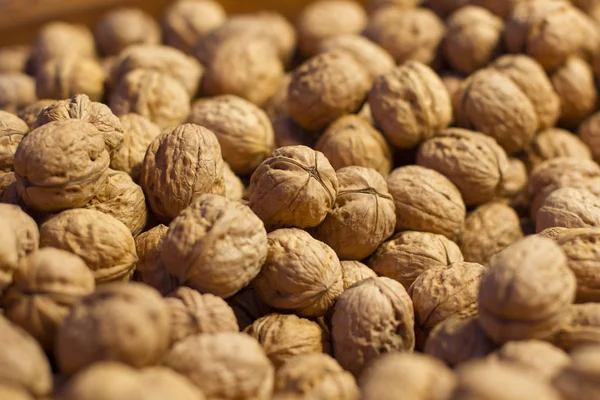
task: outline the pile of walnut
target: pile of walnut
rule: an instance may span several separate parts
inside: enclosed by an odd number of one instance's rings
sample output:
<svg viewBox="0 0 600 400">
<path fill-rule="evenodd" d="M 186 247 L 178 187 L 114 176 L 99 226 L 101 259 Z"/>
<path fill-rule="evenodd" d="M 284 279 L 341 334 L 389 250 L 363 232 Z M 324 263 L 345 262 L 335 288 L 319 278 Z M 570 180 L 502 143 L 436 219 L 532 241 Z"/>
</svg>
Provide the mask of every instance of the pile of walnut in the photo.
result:
<svg viewBox="0 0 600 400">
<path fill-rule="evenodd" d="M 93 32 L 79 25 L 56 22 L 43 26 L 32 46 L 0 48 L 0 360 L 0 399 L 143 400 L 153 399 L 207 400 L 474 400 L 600 400 L 600 117 L 596 79 L 600 78 L 600 0 L 372 0 L 365 10 L 358 1 L 324 0 L 308 4 L 293 23 L 271 11 L 228 16 L 218 3 L 208 0 L 178 0 L 167 9 L 159 23 L 138 9 L 118 9 L 103 17 Z"/>
</svg>

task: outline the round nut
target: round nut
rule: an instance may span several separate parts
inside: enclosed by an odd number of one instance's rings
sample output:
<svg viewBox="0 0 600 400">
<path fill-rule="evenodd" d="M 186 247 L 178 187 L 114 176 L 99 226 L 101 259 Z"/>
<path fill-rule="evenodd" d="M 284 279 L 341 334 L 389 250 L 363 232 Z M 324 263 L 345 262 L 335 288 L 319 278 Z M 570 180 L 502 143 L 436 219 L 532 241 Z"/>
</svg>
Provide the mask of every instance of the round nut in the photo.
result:
<svg viewBox="0 0 600 400">
<path fill-rule="evenodd" d="M 136 8 L 120 8 L 110 12 L 103 16 L 96 26 L 94 32 L 96 41 L 101 53 L 105 56 L 110 56 L 117 55 L 126 48 L 133 45 L 144 44 L 158 44 L 161 40 L 161 33 L 158 25 L 151 16 L 140 9 Z"/>
<path fill-rule="evenodd" d="M 508 163 L 508 167 L 503 176 L 503 198 L 513 198 L 518 196 L 521 194 L 525 196 L 524 190 L 526 189 L 528 181 L 528 173 L 527 168 L 524 162 L 517 158 L 509 158 Z"/>
<path fill-rule="evenodd" d="M 565 130 L 557 128 L 552 128 L 540 132 L 526 148 L 527 160 L 531 170 L 544 161 L 555 158 L 568 157 L 576 158 L 580 160 L 589 160 L 593 158 L 589 147 L 577 136 Z"/>
<path fill-rule="evenodd" d="M 565 368 L 563 370 L 553 383 L 565 400 L 588 399 L 592 399 L 600 395 L 600 385 L 598 384 L 600 376 L 598 362 L 598 357 L 600 354 L 600 346 L 583 346 L 571 353 L 571 364 Z"/>
<path fill-rule="evenodd" d="M 536 215 L 536 231 L 540 232 L 547 228 L 556 227 L 579 228 L 587 228 L 600 227 L 600 196 L 585 189 L 564 187 L 552 192 L 543 202 Z"/>
<path fill-rule="evenodd" d="M 85 58 L 80 58 L 76 56 L 70 56 L 50 60 L 42 65 L 36 73 L 36 94 L 38 98 L 61 99 L 70 98 L 78 94 L 85 94 L 89 96 L 92 101 L 100 101 L 104 95 L 105 71 L 95 59 Z"/>
<path fill-rule="evenodd" d="M 553 343 L 553 344 L 566 351 L 570 351 L 575 348 L 582 347 L 589 345 L 600 345 L 600 305 L 597 303 L 587 303 L 571 305 L 566 312 L 560 322 L 560 329 L 547 339 Z"/>
<path fill-rule="evenodd" d="M 225 196 L 227 198 L 230 200 L 241 200 L 244 198 L 246 189 L 244 184 L 240 178 L 233 172 L 228 163 L 224 163 L 224 172 Z"/>
<path fill-rule="evenodd" d="M 261 300 L 252 284 L 250 284 L 231 297 L 226 300 L 233 310 L 241 330 L 243 330 L 254 322 L 260 318 L 275 312 L 275 310 Z"/>
<path fill-rule="evenodd" d="M 366 265 L 358 261 L 341 261 L 343 286 L 344 290 L 348 289 L 350 287 L 356 283 L 369 278 L 376 278 L 377 274 L 370 268 Z"/>
<path fill-rule="evenodd" d="M 55 103 L 55 100 L 47 99 L 40 99 L 42 100 L 37 100 L 23 108 L 18 114 L 19 118 L 26 122 L 26 123 L 31 131 L 35 128 L 35 123 L 41 111 L 47 107 Z"/>
<path fill-rule="evenodd" d="M 88 28 L 82 25 L 71 24 L 62 22 L 51 22 L 42 26 L 37 35 L 32 48 L 32 57 L 35 70 L 40 68 L 43 64 L 52 59 L 68 56 L 73 56 L 81 58 L 96 58 L 96 46 L 93 35 Z"/>
<path fill-rule="evenodd" d="M 29 67 L 31 56 L 31 47 L 24 45 L 15 45 L 13 46 L 6 46 L 0 49 L 0 74 L 25 72 Z"/>
<path fill-rule="evenodd" d="M 140 281 L 158 290 L 161 294 L 166 295 L 173 292 L 178 286 L 175 278 L 170 275 L 166 269 L 160 257 L 165 236 L 167 235 L 168 227 L 161 224 L 141 234 L 135 238 L 136 252 L 139 260 L 135 267 Z"/>
<path fill-rule="evenodd" d="M 19 144 L 25 135 L 29 132 L 29 128 L 25 122 L 15 115 L 4 111 L 0 111 L 0 172 L 10 172 L 13 170 L 14 162 L 14 155 Z"/>
<path fill-rule="evenodd" d="M 287 73 L 281 80 L 277 90 L 263 105 L 263 109 L 273 124 L 279 119 L 289 117 L 287 102 L 289 85 L 291 81 L 292 77 L 291 73 Z"/>
<path fill-rule="evenodd" d="M 35 80 L 31 77 L 22 73 L 8 73 L 4 74 L 0 74 L 0 110 L 16 113 L 31 103 L 37 100 L 35 90 Z"/>
<path fill-rule="evenodd" d="M 600 113 L 595 113 L 587 118 L 585 121 L 583 121 L 578 130 L 578 134 L 580 138 L 587 146 L 596 162 L 600 162 Z"/>
</svg>

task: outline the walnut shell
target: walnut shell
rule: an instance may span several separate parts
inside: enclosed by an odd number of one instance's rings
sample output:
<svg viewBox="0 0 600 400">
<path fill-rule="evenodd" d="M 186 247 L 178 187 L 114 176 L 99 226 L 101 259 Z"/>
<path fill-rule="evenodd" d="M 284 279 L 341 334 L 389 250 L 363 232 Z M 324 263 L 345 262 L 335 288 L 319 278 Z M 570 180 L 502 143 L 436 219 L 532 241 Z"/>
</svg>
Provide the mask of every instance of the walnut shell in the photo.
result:
<svg viewBox="0 0 600 400">
<path fill-rule="evenodd" d="M 55 103 L 55 100 L 47 99 L 40 99 L 28 105 L 21 110 L 18 114 L 19 118 L 26 122 L 30 130 L 33 130 L 35 127 L 35 123 L 41 111 L 45 108 Z"/>
<path fill-rule="evenodd" d="M 565 130 L 557 128 L 552 128 L 540 132 L 532 141 L 526 149 L 527 161 L 531 170 L 544 161 L 555 158 L 564 157 L 570 157 L 582 160 L 589 160 L 593 158 L 589 147 L 577 136 Z"/>
<path fill-rule="evenodd" d="M 233 95 L 225 95 L 207 99 L 202 99 L 195 102 L 187 122 L 200 125 L 212 131 L 219 141 L 224 161 L 239 175 L 250 175 L 269 155 L 275 149 L 275 139 L 271 124 L 265 112 L 250 102 Z"/>
<path fill-rule="evenodd" d="M 101 53 L 105 56 L 110 56 L 117 55 L 126 48 L 133 45 L 146 44 L 158 44 L 161 40 L 161 33 L 158 25 L 151 16 L 142 10 L 137 8 L 118 8 L 104 15 L 97 24 L 94 31 L 96 41 Z"/>
<path fill-rule="evenodd" d="M 579 137 L 587 146 L 596 162 L 600 162 L 600 111 L 588 117 L 579 127 L 578 132 Z"/>
<path fill-rule="evenodd" d="M 3 297 L 3 306 L 5 314 L 12 322 L 22 327 L 38 341 L 48 353 L 52 353 L 57 329 L 65 319 L 77 301 L 93 292 L 95 286 L 93 275 L 81 258 L 65 251 L 51 248 L 44 248 L 23 258 L 20 263 L 19 268 L 15 271 L 13 284 Z"/>
<path fill-rule="evenodd" d="M 412 230 L 429 232 L 443 235 L 451 240 L 456 241 L 462 232 L 466 211 L 466 207 L 459 191 L 448 179 L 441 174 L 433 170 L 419 166 L 408 166 L 395 169 L 389 176 L 387 180 L 389 191 L 395 201 L 397 218 L 396 230 Z"/>
<path fill-rule="evenodd" d="M 324 330 L 318 323 L 304 318 L 300 318 L 292 314 L 276 314 L 274 313 L 263 317 L 255 321 L 249 326 L 244 329 L 244 333 L 246 333 L 257 340 L 261 345 L 272 363 L 277 369 L 287 361 L 298 355 L 316 353 L 331 353 L 329 333 Z"/>
<path fill-rule="evenodd" d="M 524 162 L 517 158 L 508 158 L 508 167 L 503 175 L 503 197 L 508 198 L 513 198 L 519 196 L 521 193 L 524 197 L 528 181 L 528 173 L 527 168 Z"/>
<path fill-rule="evenodd" d="M 209 335 L 197 335 L 191 336 L 175 344 L 164 360 L 164 364 L 190 379 L 196 386 L 200 388 L 208 400 L 228 400 L 245 399 L 266 400 L 270 398 L 273 386 L 274 374 L 274 368 L 257 341 L 247 335 L 239 333 L 226 332 Z"/>
<path fill-rule="evenodd" d="M 432 138 L 424 142 L 419 148 L 417 155 L 417 164 L 437 171 L 446 176 L 460 191 L 466 205 L 471 206 L 485 203 L 501 195 L 503 191 L 503 177 L 509 165 L 506 152 L 491 138 L 479 133 L 457 128 L 450 128 L 439 132 Z"/>
<path fill-rule="evenodd" d="M 111 216 L 95 210 L 81 209 L 75 209 L 62 212 L 46 221 L 40 228 L 40 247 L 53 247 L 71 252 L 81 257 L 92 271 L 97 284 L 115 281 L 128 280 L 132 273 L 138 259 L 135 249 L 135 243 L 131 232 L 123 223 Z"/>
<path fill-rule="evenodd" d="M 276 228 L 290 226 L 301 228 L 315 227 L 325 219 L 329 210 L 334 206 L 336 197 L 338 193 L 338 180 L 334 170 L 325 156 L 321 153 L 304 146 L 287 146 L 275 150 L 253 173 L 248 190 L 251 210 L 258 215 L 268 228 Z"/>
<path fill-rule="evenodd" d="M 31 77 L 22 73 L 7 73 L 3 74 L 0 74 L 0 110 L 16 113 L 29 104 L 37 100 L 35 90 L 35 80 Z"/>
<path fill-rule="evenodd" d="M 560 322 L 560 327 L 548 340 L 563 350 L 567 351 L 588 345 L 600 345 L 600 305 L 597 303 L 587 303 L 571 305 L 563 316 Z"/>
<path fill-rule="evenodd" d="M 452 107 L 448 92 L 440 78 L 428 67 L 417 62 L 407 62 L 388 73 L 376 79 L 370 92 L 368 100 L 374 120 L 382 130 L 386 137 L 393 146 L 401 148 L 413 148 L 425 140 L 433 136 L 435 132 L 448 126 L 452 118 Z"/>
<path fill-rule="evenodd" d="M 575 188 L 563 187 L 552 192 L 543 202 L 536 215 L 536 231 L 540 232 L 547 228 L 553 227 L 584 228 L 600 227 L 600 196 L 587 190 L 579 188 Z"/>
<path fill-rule="evenodd" d="M 36 94 L 38 98 L 62 99 L 66 98 L 70 98 L 78 94 L 85 94 L 89 96 L 92 101 L 100 101 L 104 94 L 105 72 L 101 65 L 94 59 L 86 58 L 80 58 L 76 56 L 70 56 L 50 60 L 42 65 L 36 73 Z"/>
<path fill-rule="evenodd" d="M 411 300 L 405 289 L 397 282 L 384 277 L 363 280 L 345 291 L 338 300 L 335 306 L 332 319 L 332 336 L 334 352 L 338 361 L 346 369 L 358 377 L 367 364 L 383 353 L 399 351 L 412 352 L 415 344 L 414 327 L 414 313 Z"/>
<path fill-rule="evenodd" d="M 220 332 L 239 332 L 238 324 L 233 311 L 225 301 L 219 297 L 207 293 L 203 294 L 193 289 L 181 286 L 167 296 L 165 300 L 170 311 L 171 317 L 171 323 L 170 338 L 173 343 L 177 342 L 187 337 L 198 334 L 212 334 Z"/>
<path fill-rule="evenodd" d="M 231 200 L 241 200 L 245 197 L 245 193 L 246 189 L 244 184 L 240 178 L 233 172 L 228 163 L 224 163 L 224 181 L 226 190 L 225 197 Z"/>
<path fill-rule="evenodd" d="M 394 58 L 397 64 L 401 65 L 409 61 L 415 61 L 429 65 L 433 63 L 437 56 L 438 50 L 445 33 L 445 27 L 443 23 L 432 11 L 422 8 L 383 7 L 372 15 L 364 32 L 365 36 L 389 52 Z"/>
<path fill-rule="evenodd" d="M 314 146 L 315 150 L 322 152 L 336 170 L 351 166 L 356 166 L 374 169 L 384 176 L 388 175 L 392 166 L 392 158 L 390 148 L 382 134 L 378 131 L 365 119 L 356 115 L 347 115 L 340 118 L 330 125 Z"/>
<path fill-rule="evenodd" d="M 366 265 L 358 261 L 341 261 L 343 286 L 344 290 L 348 289 L 350 287 L 356 283 L 369 278 L 376 278 L 377 274 L 370 268 Z"/>
<path fill-rule="evenodd" d="M 170 317 L 168 307 L 156 290 L 139 283 L 111 283 L 97 288 L 94 292 L 77 303 L 58 331 L 55 350 L 61 372 L 67 375 L 71 375 L 94 363 L 101 361 L 117 361 L 138 368 L 154 365 L 159 363 L 169 346 L 169 327 Z"/>
<path fill-rule="evenodd" d="M 85 205 L 99 192 L 108 178 L 109 154 L 106 150 L 103 134 L 90 123 L 77 120 L 65 120 L 49 123 L 35 129 L 23 138 L 16 151 L 14 161 L 18 192 L 25 204 L 39 211 L 53 212 Z"/>
<path fill-rule="evenodd" d="M 449 399 L 456 384 L 456 378 L 450 369 L 434 358 L 420 354 L 411 354 L 395 353 L 385 355 L 377 359 L 361 376 L 359 382 L 362 394 L 362 399 L 369 400 L 390 400 L 396 398 L 402 398 L 418 400 L 436 400 Z"/>
<path fill-rule="evenodd" d="M 316 317 L 325 315 L 343 290 L 342 272 L 339 260 L 334 251 L 324 243 L 314 239 L 305 231 L 293 228 L 275 230 L 268 235 L 268 249 L 267 258 L 253 284 L 256 291 L 264 302 L 273 307 L 286 310 L 293 310 L 301 316 Z"/>
<path fill-rule="evenodd" d="M 14 160 L 14 155 L 19 144 L 24 136 L 29 132 L 29 128 L 25 122 L 15 115 L 4 111 L 0 111 L 0 172 L 10 172 L 13 170 Z"/>
<path fill-rule="evenodd" d="M 14 45 L 12 46 L 5 46 L 0 49 L 0 74 L 24 72 L 29 68 L 31 57 L 31 47 L 26 45 Z"/>
<path fill-rule="evenodd" d="M 558 329 L 561 318 L 575 298 L 576 281 L 573 273 L 567 266 L 567 261 L 564 253 L 552 240 L 534 236 L 530 236 L 515 243 L 495 255 L 491 260 L 480 281 L 478 304 L 481 325 L 488 336 L 495 342 L 501 344 L 511 340 L 533 339 L 547 337 Z"/>
<path fill-rule="evenodd" d="M 81 58 L 96 58 L 96 47 L 93 35 L 89 29 L 82 25 L 71 24 L 63 22 L 51 22 L 42 26 L 38 32 L 32 47 L 32 59 L 35 69 L 40 68 L 43 64 L 52 59 L 68 56 L 73 56 Z"/>
<path fill-rule="evenodd" d="M 598 384 L 600 376 L 598 365 L 598 357 L 600 354 L 600 346 L 583 346 L 571 353 L 571 364 L 565 368 L 559 376 L 554 380 L 554 384 L 565 400 L 592 399 L 600 396 L 600 385 Z"/>
<path fill-rule="evenodd" d="M 335 49 L 312 57 L 294 71 L 288 90 L 288 109 L 291 116 L 299 125 L 310 131 L 318 131 L 323 129 L 340 117 L 346 114 L 357 112 L 363 104 L 371 85 L 371 79 L 368 72 L 356 58 L 350 52 L 340 49 Z"/>
<path fill-rule="evenodd" d="M 262 223 L 249 207 L 217 195 L 202 195 L 173 220 L 164 241 L 161 258 L 167 270 L 177 278 L 179 282 L 205 293 L 211 293 L 224 298 L 230 297 L 247 285 L 255 278 L 265 260 L 267 251 L 267 234 Z"/>
<path fill-rule="evenodd" d="M 185 124 L 167 130 L 155 138 L 148 148 L 141 168 L 140 183 L 146 195 L 149 206 L 159 218 L 169 221 L 175 217 L 198 197 L 206 193 L 225 194 L 225 187 L 223 173 L 224 164 L 221 155 L 221 148 L 215 135 L 209 130 L 195 124 Z"/>
<path fill-rule="evenodd" d="M 252 285 L 252 283 L 231 297 L 226 300 L 233 310 L 241 330 L 243 330 L 257 320 L 276 311 L 275 309 L 263 302 Z"/>
<path fill-rule="evenodd" d="M 177 285 L 176 279 L 169 274 L 164 265 L 160 257 L 165 237 L 168 231 L 168 227 L 164 225 L 160 224 L 155 227 L 141 234 L 135 238 L 136 252 L 139 260 L 136 266 L 136 272 L 142 282 L 158 290 L 161 294 L 166 295 L 172 292 L 176 289 Z"/>
</svg>

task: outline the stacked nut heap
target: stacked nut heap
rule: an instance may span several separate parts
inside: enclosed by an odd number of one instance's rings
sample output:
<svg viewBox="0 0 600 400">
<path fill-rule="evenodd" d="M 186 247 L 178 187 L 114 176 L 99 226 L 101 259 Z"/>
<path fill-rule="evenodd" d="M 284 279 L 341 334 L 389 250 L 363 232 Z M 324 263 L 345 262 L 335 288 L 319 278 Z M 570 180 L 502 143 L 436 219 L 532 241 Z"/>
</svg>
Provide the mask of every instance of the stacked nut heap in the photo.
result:
<svg viewBox="0 0 600 400">
<path fill-rule="evenodd" d="M 208 0 L 178 0 L 167 9 L 159 23 L 138 9 L 118 9 L 103 16 L 93 32 L 82 26 L 53 21 L 42 28 L 32 46 L 0 48 L 0 222 L 0 398 L 76 400 L 218 399 L 427 400 L 583 400 L 600 398 L 600 120 L 596 81 L 600 74 L 600 0 L 370 0 L 367 9 L 349 0 L 322 0 L 308 4 L 293 23 L 271 11 L 228 16 L 218 3 Z"/>
</svg>

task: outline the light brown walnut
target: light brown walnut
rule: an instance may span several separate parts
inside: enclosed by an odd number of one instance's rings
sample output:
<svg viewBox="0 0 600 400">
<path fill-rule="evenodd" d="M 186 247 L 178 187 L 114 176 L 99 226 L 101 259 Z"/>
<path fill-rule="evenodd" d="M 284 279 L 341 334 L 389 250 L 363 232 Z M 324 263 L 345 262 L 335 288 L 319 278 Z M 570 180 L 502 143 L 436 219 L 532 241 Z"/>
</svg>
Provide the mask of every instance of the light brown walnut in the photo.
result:
<svg viewBox="0 0 600 400">
<path fill-rule="evenodd" d="M 551 336 L 546 339 L 565 351 L 570 351 L 579 347 L 584 347 L 588 345 L 600 345 L 600 305 L 596 303 L 579 304 L 571 305 L 561 320 L 559 329 Z"/>
<path fill-rule="evenodd" d="M 15 45 L 11 46 L 5 46 L 0 49 L 0 74 L 15 72 L 26 72 L 30 65 L 31 57 L 31 47 L 27 45 Z"/>
<path fill-rule="evenodd" d="M 25 122 L 15 115 L 4 111 L 0 111 L 0 171 L 5 173 L 13 171 L 14 161 L 14 155 L 19 144 L 25 135 L 29 132 L 29 128 Z"/>
<path fill-rule="evenodd" d="M 37 100 L 35 85 L 36 87 L 35 79 L 23 73 L 7 73 L 3 74 L 0 74 L 0 110 L 16 113 L 31 103 Z"/>
<path fill-rule="evenodd" d="M 35 127 L 35 123 L 41 111 L 45 108 L 55 103 L 57 101 L 50 99 L 41 99 L 37 100 L 23 108 L 18 114 L 19 118 L 26 122 L 30 130 L 33 130 Z"/>
<path fill-rule="evenodd" d="M 38 32 L 32 47 L 32 61 L 35 69 L 42 67 L 45 63 L 52 59 L 68 56 L 74 56 L 80 58 L 96 58 L 96 47 L 92 33 L 88 28 L 82 25 L 73 24 L 62 22 L 51 22 L 42 26 Z"/>
<path fill-rule="evenodd" d="M 577 132 L 581 141 L 586 144 L 596 162 L 600 162 L 600 113 L 596 112 L 584 120 L 579 127 Z"/>
<path fill-rule="evenodd" d="M 600 198 L 597 194 L 582 188 L 577 188 L 563 187 L 552 192 L 541 204 L 536 216 L 536 231 L 540 232 L 547 228 L 556 227 L 579 228 L 591 228 L 600 227 Z"/>
<path fill-rule="evenodd" d="M 104 15 L 97 24 L 94 31 L 96 42 L 103 56 L 112 56 L 117 55 L 126 48 L 133 45 L 144 44 L 157 44 L 161 42 L 161 31 L 156 21 L 148 14 L 142 10 L 137 8 L 118 8 Z"/>
<path fill-rule="evenodd" d="M 241 200 L 245 197 L 246 191 L 245 185 L 242 181 L 232 170 L 228 163 L 224 163 L 224 171 L 223 169 L 225 188 L 225 197 L 231 200 Z"/>
<path fill-rule="evenodd" d="M 168 231 L 168 227 L 164 225 L 160 224 L 155 227 L 141 234 L 135 238 L 136 249 L 136 253 L 139 259 L 136 265 L 136 272 L 140 281 L 158 290 L 161 294 L 166 296 L 174 291 L 177 287 L 177 281 L 166 269 L 160 257 L 165 237 Z"/>
<path fill-rule="evenodd" d="M 377 274 L 370 268 L 366 265 L 358 261 L 341 261 L 343 286 L 344 290 L 363 280 L 370 278 L 376 278 Z"/>
<path fill-rule="evenodd" d="M 531 170 L 544 161 L 555 158 L 565 157 L 576 158 L 580 160 L 591 160 L 592 156 L 590 148 L 577 136 L 565 130 L 558 128 L 551 128 L 538 133 L 526 149 L 528 165 Z"/>
<path fill-rule="evenodd" d="M 101 101 L 104 94 L 106 74 L 103 68 L 95 59 L 87 58 L 80 58 L 76 56 L 64 56 L 66 57 L 56 58 L 48 61 L 38 68 L 36 75 L 36 94 L 39 99 L 61 99 L 70 98 L 78 94 L 87 94 L 92 101 Z"/>
</svg>

